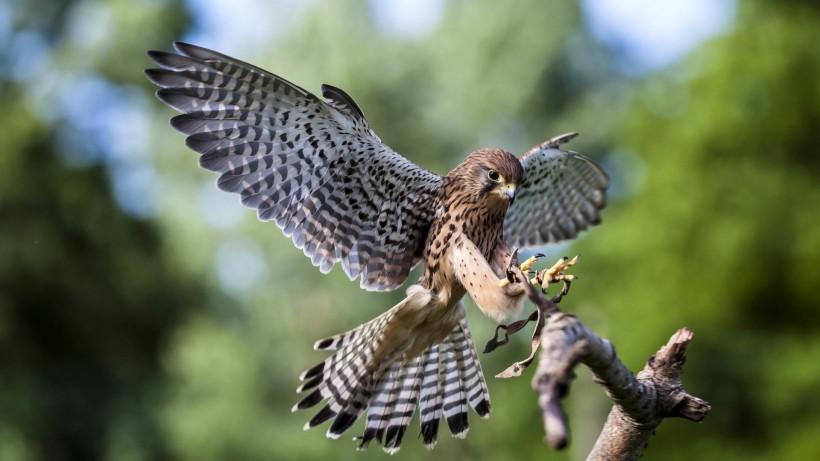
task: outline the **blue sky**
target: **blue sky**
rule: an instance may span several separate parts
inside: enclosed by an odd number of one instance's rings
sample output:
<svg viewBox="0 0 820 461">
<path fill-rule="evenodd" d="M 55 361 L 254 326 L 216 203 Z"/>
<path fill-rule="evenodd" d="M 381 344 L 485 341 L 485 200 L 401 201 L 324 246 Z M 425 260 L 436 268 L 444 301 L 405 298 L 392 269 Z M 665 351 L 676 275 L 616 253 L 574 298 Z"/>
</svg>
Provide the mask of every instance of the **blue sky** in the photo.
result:
<svg viewBox="0 0 820 461">
<path fill-rule="evenodd" d="M 615 48 L 628 71 L 637 72 L 660 69 L 678 61 L 703 42 L 727 30 L 734 19 L 736 6 L 734 0 L 582 0 L 585 24 L 597 39 Z"/>
<path fill-rule="evenodd" d="M 619 56 L 626 71 L 635 74 L 660 69 L 678 61 L 704 41 L 724 31 L 731 26 L 736 10 L 735 0 L 581 0 L 584 21 L 594 37 L 613 48 Z M 267 2 L 252 0 L 236 0 L 229 2 L 218 0 L 187 0 L 196 24 L 186 39 L 204 46 L 216 48 L 226 53 L 248 54 L 248 43 L 266 42 L 288 33 L 289 28 L 298 21 L 299 13 L 315 1 L 309 0 L 275 0 Z M 391 33 L 407 37 L 422 36 L 435 28 L 440 22 L 447 0 L 370 0 L 370 8 L 377 25 Z M 223 27 L 225 17 L 231 17 L 233 21 L 248 19 L 245 23 L 229 28 Z M 277 17 L 276 27 L 265 21 L 259 21 L 259 17 Z M 255 15 L 236 15 L 235 11 L 256 11 Z"/>
</svg>

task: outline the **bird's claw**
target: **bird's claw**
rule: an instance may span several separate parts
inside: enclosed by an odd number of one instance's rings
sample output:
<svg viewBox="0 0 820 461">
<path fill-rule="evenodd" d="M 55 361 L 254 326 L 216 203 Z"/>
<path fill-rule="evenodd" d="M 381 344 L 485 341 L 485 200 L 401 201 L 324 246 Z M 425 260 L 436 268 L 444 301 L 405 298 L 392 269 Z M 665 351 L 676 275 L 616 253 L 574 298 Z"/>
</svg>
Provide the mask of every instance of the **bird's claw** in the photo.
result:
<svg viewBox="0 0 820 461">
<path fill-rule="evenodd" d="M 577 263 L 579 256 L 576 256 L 570 260 L 568 257 L 564 256 L 557 261 L 552 267 L 537 272 L 535 277 L 532 283 L 543 286 L 541 290 L 545 292 L 548 285 L 559 281 L 570 282 L 579 278 L 577 276 L 570 274 L 565 274 L 563 271 Z"/>
<path fill-rule="evenodd" d="M 521 262 L 520 266 L 519 266 L 522 271 L 526 273 L 530 271 L 535 262 L 540 258 L 545 256 L 544 254 L 538 253 L 525 260 L 522 264 Z"/>
<path fill-rule="evenodd" d="M 547 302 L 542 297 L 539 303 L 537 292 L 530 291 L 530 298 L 539 308 L 526 319 L 517 321 L 507 325 L 500 325 L 496 328 L 495 335 L 485 346 L 484 353 L 489 352 L 507 343 L 510 335 L 520 330 L 531 321 L 536 321 L 536 326 L 533 332 L 531 353 L 528 358 L 513 364 L 505 370 L 495 376 L 499 378 L 506 378 L 518 376 L 532 363 L 541 344 L 541 334 L 546 321 L 553 315 L 561 312 L 557 305 L 568 292 L 572 281 L 579 277 L 562 272 L 578 262 L 578 255 L 571 259 L 565 256 L 560 259 L 551 267 L 535 273 L 535 277 L 531 281 L 533 285 L 541 285 L 543 294 L 546 290 L 549 284 L 560 281 L 564 283 L 561 291 L 551 298 L 551 302 Z M 504 337 L 499 339 L 500 330 L 504 330 Z M 508 272 L 516 266 L 510 264 Z"/>
<path fill-rule="evenodd" d="M 545 256 L 543 253 L 538 253 L 530 257 L 522 263 L 519 264 L 518 259 L 518 250 L 516 249 L 511 256 L 509 262 L 508 266 L 505 272 L 506 277 L 499 279 L 499 286 L 503 288 L 511 284 L 519 283 L 520 281 L 516 275 L 516 271 L 512 268 L 517 267 L 524 273 L 531 273 L 532 267 L 538 259 Z"/>
</svg>

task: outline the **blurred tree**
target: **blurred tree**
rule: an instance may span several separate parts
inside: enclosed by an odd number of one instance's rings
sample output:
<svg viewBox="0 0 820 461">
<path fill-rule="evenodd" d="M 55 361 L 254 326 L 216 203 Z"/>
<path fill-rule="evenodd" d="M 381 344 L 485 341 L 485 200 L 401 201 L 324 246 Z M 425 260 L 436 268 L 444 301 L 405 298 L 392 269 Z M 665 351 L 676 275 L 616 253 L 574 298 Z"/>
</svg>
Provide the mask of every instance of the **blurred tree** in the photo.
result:
<svg viewBox="0 0 820 461">
<path fill-rule="evenodd" d="M 117 41 L 106 42 L 109 55 L 94 52 L 92 60 L 79 58 L 101 43 L 82 40 L 80 28 L 104 28 L 123 20 L 137 27 L 139 15 L 117 10 L 118 4 L 98 5 L 94 2 L 64 2 L 34 1 L 0 5 L 9 16 L 0 63 L 0 106 L 0 136 L 4 140 L 0 165 L 0 362 L 0 459 L 161 459 L 169 456 L 154 415 L 163 380 L 159 360 L 170 333 L 188 312 L 204 305 L 205 286 L 171 259 L 154 223 L 127 215 L 114 199 L 106 165 L 107 146 L 92 143 L 80 120 L 72 119 L 70 114 L 79 112 L 90 117 L 101 108 L 88 104 L 67 113 L 60 99 L 78 73 L 101 72 L 119 84 L 141 79 L 136 66 L 132 75 L 125 75 L 123 67 L 111 66 L 113 56 L 126 55 L 125 46 L 143 31 L 119 29 Z M 104 13 L 100 23 L 83 23 L 78 14 Z"/>
<path fill-rule="evenodd" d="M 816 289 L 820 274 L 820 165 L 817 154 L 817 134 L 820 127 L 820 47 L 820 6 L 815 2 L 778 2 L 748 1 L 740 4 L 738 22 L 731 33 L 702 47 L 684 65 L 648 79 L 628 116 L 622 144 L 645 162 L 646 184 L 639 196 L 610 211 L 608 223 L 588 251 L 595 255 L 595 265 L 588 270 L 598 289 L 589 301 L 605 313 L 600 320 L 627 361 L 639 366 L 650 344 L 659 344 L 679 326 L 690 326 L 696 333 L 685 376 L 687 388 L 710 401 L 714 409 L 704 424 L 716 430 L 684 423 L 662 427 L 648 454 L 650 459 L 816 459 L 820 456 L 817 388 L 820 383 L 820 344 L 816 326 L 820 320 Z"/>
<path fill-rule="evenodd" d="M 36 459 L 99 459 L 117 425 L 128 425 L 131 439 L 123 443 L 140 444 L 152 458 L 163 452 L 151 416 L 150 400 L 157 389 L 158 360 L 168 334 L 186 310 L 202 303 L 203 286 L 188 277 L 163 255 L 164 247 L 152 225 L 125 215 L 112 200 L 102 167 L 66 168 L 56 152 L 57 143 L 45 128 L 31 117 L 16 91 L 5 92 L 2 103 L 8 110 L 0 119 L 3 139 L 16 139 L 5 144 L 0 197 L 0 218 L 4 223 L 0 238 L 0 357 L 4 379 L 0 380 L 2 408 L 0 427 L 7 430 L 13 424 Z"/>
<path fill-rule="evenodd" d="M 439 23 L 422 35 L 401 36 L 374 20 L 372 1 L 344 0 L 308 3 L 277 1 L 266 26 L 289 30 L 265 43 L 239 38 L 241 25 L 231 28 L 233 53 L 315 92 L 323 81 L 344 88 L 358 101 L 384 142 L 419 163 L 443 174 L 476 147 L 493 145 L 519 152 L 552 135 L 577 129 L 584 134 L 570 147 L 594 156 L 616 147 L 606 161 L 614 177 L 613 200 L 602 225 L 572 246 L 547 251 L 585 254 L 578 271 L 582 279 L 564 305 L 612 340 L 634 369 L 677 328 L 686 324 L 696 333 L 685 378 L 690 391 L 711 401 L 715 409 L 703 425 L 666 423 L 652 443 L 646 459 L 815 459 L 820 425 L 814 394 L 820 377 L 815 280 L 820 279 L 820 221 L 816 142 L 820 105 L 817 3 L 743 1 L 735 30 L 703 47 L 686 64 L 629 85 L 615 70 L 610 54 L 586 34 L 577 5 L 555 2 L 445 1 Z M 307 414 L 290 414 L 297 373 L 324 356 L 308 350 L 314 339 L 354 326 L 393 305 L 401 294 L 364 293 L 337 269 L 324 277 L 270 224 L 260 223 L 232 197 L 214 191 L 212 175 L 195 169 L 196 156 L 183 151 L 182 137 L 166 126 L 171 111 L 154 100 L 142 73 L 146 49 L 167 49 L 172 40 L 183 38 L 199 3 L 165 0 L 136 4 L 118 0 L 32 1 L 0 1 L 0 134 L 4 140 L 0 180 L 0 459 L 382 459 L 381 452 L 355 453 L 352 443 L 325 441 L 321 431 L 301 432 Z M 574 385 L 570 413 L 574 437 L 571 454 L 547 454 L 529 380 L 489 381 L 495 410 L 489 423 L 474 419 L 467 441 L 442 440 L 433 456 L 456 459 L 580 458 L 585 455 L 609 407 L 597 388 L 582 377 Z M 486 375 L 492 375 L 528 353 L 524 339 L 482 358 Z M 487 339 L 493 324 L 471 312 L 477 342 Z M 250 13 L 233 6 L 219 19 L 232 24 Z M 428 457 L 420 445 L 407 442 L 401 457 Z M 133 180 L 156 174 L 156 181 L 128 189 Z"/>
</svg>

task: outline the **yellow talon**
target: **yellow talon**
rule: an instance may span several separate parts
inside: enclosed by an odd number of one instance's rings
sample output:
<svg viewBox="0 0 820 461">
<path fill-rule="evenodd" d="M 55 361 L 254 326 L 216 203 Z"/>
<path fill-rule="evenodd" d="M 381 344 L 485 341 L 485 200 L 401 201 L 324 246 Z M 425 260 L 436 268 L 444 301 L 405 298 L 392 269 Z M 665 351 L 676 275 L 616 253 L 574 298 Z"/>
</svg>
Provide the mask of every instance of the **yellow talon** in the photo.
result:
<svg viewBox="0 0 820 461">
<path fill-rule="evenodd" d="M 563 271 L 574 265 L 578 262 L 579 256 L 575 256 L 574 258 L 570 259 L 566 257 L 561 258 L 551 267 L 541 271 L 537 271 L 535 276 L 531 280 L 532 285 L 541 285 L 545 290 L 547 286 L 558 281 L 571 281 L 577 279 L 577 276 L 570 274 L 564 274 Z M 541 255 L 536 255 L 529 258 L 519 266 L 524 273 L 529 272 L 534 264 Z M 504 277 L 499 280 L 499 287 L 503 288 L 510 284 L 509 278 Z"/>
<path fill-rule="evenodd" d="M 539 256 L 532 256 L 526 260 L 521 264 L 520 265 L 520 269 L 525 273 L 529 271 L 537 260 Z"/>
<path fill-rule="evenodd" d="M 545 287 L 554 282 L 566 280 L 574 280 L 578 277 L 570 274 L 564 274 L 562 271 L 576 264 L 578 260 L 578 256 L 576 256 L 570 260 L 566 257 L 559 259 L 553 266 L 538 273 L 537 272 L 536 278 L 541 286 Z"/>
</svg>

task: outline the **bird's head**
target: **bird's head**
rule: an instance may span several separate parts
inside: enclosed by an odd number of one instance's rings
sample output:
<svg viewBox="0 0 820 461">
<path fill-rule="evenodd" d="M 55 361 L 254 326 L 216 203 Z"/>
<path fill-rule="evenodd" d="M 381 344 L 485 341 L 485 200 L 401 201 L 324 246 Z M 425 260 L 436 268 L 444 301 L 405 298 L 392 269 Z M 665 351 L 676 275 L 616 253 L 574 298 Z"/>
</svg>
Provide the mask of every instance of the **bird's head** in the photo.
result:
<svg viewBox="0 0 820 461">
<path fill-rule="evenodd" d="M 464 187 L 468 189 L 476 199 L 495 207 L 503 207 L 504 209 L 513 203 L 517 188 L 523 179 L 524 171 L 520 161 L 512 154 L 501 149 L 485 148 L 474 152 L 458 167 L 453 171 L 463 183 Z"/>
</svg>

